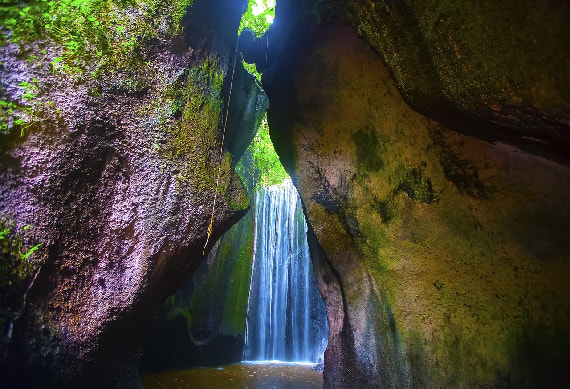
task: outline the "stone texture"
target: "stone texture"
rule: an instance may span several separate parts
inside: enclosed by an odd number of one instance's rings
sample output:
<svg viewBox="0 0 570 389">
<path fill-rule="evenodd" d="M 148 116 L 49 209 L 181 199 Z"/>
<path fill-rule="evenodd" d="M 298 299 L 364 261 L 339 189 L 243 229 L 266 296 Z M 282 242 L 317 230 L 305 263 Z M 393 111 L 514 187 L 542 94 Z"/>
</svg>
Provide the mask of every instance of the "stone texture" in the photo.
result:
<svg viewBox="0 0 570 389">
<path fill-rule="evenodd" d="M 50 65 L 58 45 L 52 42 L 33 42 L 26 45 L 11 44 L 2 47 L 2 86 L 6 97 L 12 100 L 22 99 L 17 84 L 32 77 L 38 78 L 38 106 L 42 108 L 39 119 L 20 136 L 19 130 L 1 135 L 0 180 L 0 215 L 3 225 L 10 227 L 13 240 L 22 240 L 24 249 L 43 244 L 27 260 L 32 266 L 17 281 L 24 285 L 22 294 L 2 308 L 2 379 L 14 387 L 135 387 L 139 385 L 135 359 L 140 335 L 155 309 L 200 264 L 215 193 L 218 189 L 212 243 L 247 211 L 249 200 L 227 152 L 220 158 L 222 112 L 227 96 L 241 2 L 197 0 L 185 19 L 184 33 L 174 36 L 158 30 L 159 37 L 140 49 L 146 61 L 139 66 L 104 72 L 96 78 L 77 78 L 52 72 Z M 35 64 L 25 60 L 31 51 L 40 57 Z M 3 252 L 3 257 L 14 259 L 14 252 Z M 220 184 L 216 188 L 216 174 L 220 171 Z"/>
<path fill-rule="evenodd" d="M 373 1 L 317 1 L 317 12 L 321 18 L 336 16 L 347 22 L 380 54 L 406 101 L 414 108 L 456 130 L 492 141 L 502 139 L 534 152 L 548 144 L 548 154 L 551 159 L 556 153 L 567 154 L 569 150 L 569 92 L 570 80 L 567 76 L 570 65 L 565 59 L 570 50 L 570 32 L 566 26 L 570 11 L 569 3 L 562 0 L 551 0 L 538 3 L 528 0 L 515 3 L 507 0 L 491 1 Z"/>
<path fill-rule="evenodd" d="M 238 362 L 242 360 L 246 334 L 246 321 L 254 244 L 254 213 L 250 211 L 228 230 L 213 247 L 207 258 L 177 292 L 166 300 L 145 337 L 140 365 L 141 374 L 181 369 L 197 366 L 218 366 Z M 254 202 L 254 186 L 250 177 L 244 179 L 250 199 Z M 258 113 L 265 114 L 264 110 Z"/>
<path fill-rule="evenodd" d="M 316 239 L 311 245 L 315 267 L 327 308 L 331 330 L 324 371 L 325 387 L 530 387 L 567 385 L 570 337 L 570 291 L 564 282 L 570 274 L 570 245 L 566 238 L 570 229 L 570 169 L 558 151 L 567 144 L 567 100 L 547 82 L 541 86 L 550 96 L 537 112 L 538 103 L 520 103 L 520 110 L 498 120 L 492 108 L 483 116 L 478 109 L 488 101 L 482 92 L 497 99 L 496 90 L 484 83 L 481 94 L 471 91 L 469 77 L 451 77 L 456 93 L 440 99 L 447 87 L 432 90 L 430 62 L 407 62 L 408 50 L 424 32 L 418 29 L 400 52 L 399 38 L 416 25 L 395 26 L 374 14 L 360 17 L 376 28 L 393 29 L 384 39 L 394 45 L 394 51 L 378 54 L 353 29 L 334 19 L 317 25 L 309 12 L 289 24 L 288 33 L 268 45 L 274 48 L 263 82 L 270 99 L 269 124 L 276 149 L 299 191 Z M 540 152 L 517 142 L 526 135 L 526 127 L 534 133 L 559 139 L 555 144 L 545 142 Z M 470 103 L 449 111 L 448 126 L 430 119 L 449 109 L 448 101 L 461 106 L 463 94 Z M 499 70 L 490 82 L 509 88 L 511 75 Z M 414 75 L 413 79 L 401 78 L 389 56 L 397 54 L 406 63 L 399 68 L 402 75 Z M 560 39 L 551 44 L 543 40 L 544 49 L 558 59 Z M 553 75 L 563 86 L 568 80 L 563 68 L 552 68 Z M 500 40 L 519 56 L 511 60 L 523 62 L 527 54 Z M 495 132 L 498 123 L 518 135 L 514 137 Z M 534 83 L 524 79 L 519 89 L 532 93 Z M 426 86 L 427 96 L 414 89 L 416 84 Z M 536 69 L 535 58 L 520 68 Z M 474 8 L 473 15 L 487 16 L 485 9 Z M 462 60 L 451 69 L 463 73 Z M 403 2 L 393 2 L 381 9 L 402 6 Z M 497 34 L 515 25 L 497 26 Z M 355 2 L 378 8 L 377 2 Z M 476 55 L 467 55 L 465 61 L 478 60 Z M 487 142 L 489 133 L 495 134 L 495 142 Z M 525 108 L 530 117 L 519 116 Z"/>
</svg>

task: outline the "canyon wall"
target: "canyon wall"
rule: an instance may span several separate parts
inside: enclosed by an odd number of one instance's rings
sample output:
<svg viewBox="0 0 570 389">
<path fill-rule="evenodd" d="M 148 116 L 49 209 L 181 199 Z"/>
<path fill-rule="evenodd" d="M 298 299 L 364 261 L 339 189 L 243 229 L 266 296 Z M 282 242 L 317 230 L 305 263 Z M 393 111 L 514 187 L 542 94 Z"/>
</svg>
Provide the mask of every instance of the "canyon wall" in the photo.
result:
<svg viewBox="0 0 570 389">
<path fill-rule="evenodd" d="M 570 270 L 570 170 L 568 163 L 570 97 L 569 84 L 567 5 L 558 2 L 514 4 L 507 2 L 443 2 L 322 1 L 306 5 L 292 1 L 278 3 L 277 16 L 266 37 L 268 60 L 261 63 L 264 87 L 270 99 L 269 122 L 275 147 L 300 193 L 312 231 L 310 243 L 317 276 L 327 307 L 330 333 L 324 371 L 325 387 L 525 387 L 566 386 L 570 381 L 566 367 L 570 360 L 570 289 L 566 286 Z"/>
<path fill-rule="evenodd" d="M 238 362 L 242 360 L 246 337 L 246 322 L 254 246 L 255 223 L 254 212 L 250 210 L 218 240 L 202 264 L 177 292 L 166 299 L 151 326 L 145 335 L 140 363 L 141 374 L 180 369 L 198 366 L 217 366 Z M 247 149 L 241 162 L 248 167 L 241 170 L 247 174 L 242 178 L 253 209 L 255 200 L 255 185 L 253 176 L 247 173 L 251 168 L 251 152 Z M 257 111 L 264 115 L 266 110 Z"/>
<path fill-rule="evenodd" d="M 23 18 L 10 29 L 4 28 L 12 22 L 3 12 L 2 81 L 2 123 L 0 167 L 0 220 L 2 224 L 2 266 L 1 369 L 4 383 L 14 387 L 135 387 L 139 385 L 136 361 L 140 338 L 156 307 L 182 284 L 204 259 L 203 251 L 216 191 L 217 197 L 212 237 L 205 254 L 224 231 L 245 214 L 250 201 L 233 166 L 244 147 L 234 144 L 225 146 L 233 152 L 220 154 L 223 120 L 233 66 L 238 24 L 244 4 L 240 1 L 195 1 L 163 3 L 143 2 L 137 8 L 126 2 L 87 3 L 68 10 L 66 3 L 39 4 L 15 12 L 15 18 Z M 262 95 L 252 76 L 244 73 L 237 58 L 240 84 L 233 90 L 232 110 L 243 113 L 240 121 L 229 125 L 227 135 L 248 144 L 256 128 L 238 129 L 240 123 L 254 123 L 256 102 Z M 66 26 L 57 24 L 72 11 Z M 55 12 L 46 22 L 43 12 Z M 59 33 L 63 29 L 70 31 L 69 35 Z"/>
</svg>

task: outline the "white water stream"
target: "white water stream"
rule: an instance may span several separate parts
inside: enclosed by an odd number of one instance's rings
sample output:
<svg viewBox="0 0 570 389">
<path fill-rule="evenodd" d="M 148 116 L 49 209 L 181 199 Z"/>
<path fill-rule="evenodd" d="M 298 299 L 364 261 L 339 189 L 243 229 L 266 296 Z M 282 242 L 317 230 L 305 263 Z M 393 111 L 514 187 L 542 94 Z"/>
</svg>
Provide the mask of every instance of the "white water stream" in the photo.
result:
<svg viewBox="0 0 570 389">
<path fill-rule="evenodd" d="M 291 180 L 287 180 L 282 184 L 264 188 L 258 193 L 255 206 L 255 236 L 253 266 L 248 306 L 246 345 L 243 359 L 251 361 L 265 361 L 316 362 L 322 358 L 327 343 L 328 331 L 324 303 L 318 291 L 312 268 L 306 236 L 307 228 L 299 196 Z"/>
</svg>

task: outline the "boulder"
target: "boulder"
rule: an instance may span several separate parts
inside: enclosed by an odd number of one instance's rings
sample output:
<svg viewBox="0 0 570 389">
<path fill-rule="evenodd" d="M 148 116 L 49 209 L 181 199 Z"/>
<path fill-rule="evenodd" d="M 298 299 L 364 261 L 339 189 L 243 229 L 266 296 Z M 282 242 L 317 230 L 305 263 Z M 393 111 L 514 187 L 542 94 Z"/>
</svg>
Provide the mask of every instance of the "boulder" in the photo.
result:
<svg viewBox="0 0 570 389">
<path fill-rule="evenodd" d="M 197 0 L 193 2 L 151 3 L 135 8 L 124 2 L 109 3 L 91 26 L 119 23 L 118 29 L 100 30 L 107 42 L 95 56 L 73 57 L 72 44 L 62 47 L 60 39 L 68 39 L 41 25 L 34 31 L 47 31 L 31 40 L 23 36 L 0 47 L 2 60 L 3 126 L 0 138 L 0 218 L 2 225 L 2 291 L 10 291 L 10 298 L 2 299 L 2 351 L 0 367 L 5 384 L 16 387 L 139 387 L 136 358 L 141 335 L 162 300 L 173 293 L 205 258 L 203 254 L 214 198 L 217 193 L 213 230 L 206 253 L 223 232 L 244 215 L 250 204 L 229 152 L 220 153 L 223 123 L 235 55 L 237 29 L 243 2 Z M 80 45 L 88 54 L 100 36 L 83 34 Z M 250 89 L 244 80 L 233 99 L 245 101 L 239 94 Z M 10 116 L 17 108 L 23 112 L 21 117 Z M 77 9 L 77 20 L 81 20 L 83 10 Z M 34 7 L 21 12 L 36 12 Z"/>
<path fill-rule="evenodd" d="M 262 79 L 270 100 L 269 121 L 274 146 L 300 193 L 315 238 L 310 241 L 315 270 L 327 309 L 330 331 L 324 370 L 325 387 L 525 387 L 566 386 L 570 381 L 567 370 L 570 357 L 570 289 L 565 285 L 570 272 L 570 171 L 566 152 L 569 139 L 568 112 L 567 29 L 563 28 L 568 8 L 555 2 L 506 8 L 506 4 L 426 2 L 320 2 L 300 8 L 294 18 L 279 20 L 286 32 L 270 35 L 268 67 Z M 521 33 L 518 21 L 525 19 L 528 29 Z"/>
</svg>

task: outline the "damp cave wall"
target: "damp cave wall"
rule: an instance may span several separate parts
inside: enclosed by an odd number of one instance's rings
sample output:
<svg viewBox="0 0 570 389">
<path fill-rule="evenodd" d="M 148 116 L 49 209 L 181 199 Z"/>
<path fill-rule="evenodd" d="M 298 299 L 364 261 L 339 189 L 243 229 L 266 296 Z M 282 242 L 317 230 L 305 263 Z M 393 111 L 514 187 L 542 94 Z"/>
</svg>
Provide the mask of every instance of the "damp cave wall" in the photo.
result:
<svg viewBox="0 0 570 389">
<path fill-rule="evenodd" d="M 188 277 L 181 287 L 164 301 L 154 318 L 151 327 L 146 331 L 142 345 L 139 366 L 141 374 L 175 370 L 192 367 L 217 366 L 242 361 L 246 337 L 246 321 L 254 247 L 255 226 L 254 209 L 256 194 L 256 167 L 252 165 L 251 151 L 246 149 L 241 159 L 242 167 L 240 175 L 250 200 L 250 210 L 236 223 L 226 231 L 214 245 L 204 261 L 194 273 Z M 251 119 L 253 126 L 240 124 L 246 128 L 258 129 L 267 108 L 267 98 L 255 81 L 252 85 L 256 88 L 257 109 Z M 248 73 L 240 66 L 244 77 L 253 79 L 252 75 Z M 245 111 L 256 102 L 249 101 L 245 105 Z"/>
<path fill-rule="evenodd" d="M 245 344 L 247 307 L 252 264 L 254 227 L 253 213 L 249 211 L 244 217 L 230 228 L 216 243 L 206 259 L 177 292 L 166 299 L 145 336 L 139 367 L 141 374 L 195 367 L 224 365 L 241 361 Z"/>
<path fill-rule="evenodd" d="M 536 2 L 356 1 L 301 2 L 280 0 L 274 24 L 262 39 L 250 45 L 243 55 L 257 62 L 270 103 L 268 118 L 272 140 L 303 201 L 311 232 L 310 245 L 317 277 L 327 308 L 330 331 L 324 371 L 325 387 L 567 387 L 570 341 L 570 292 L 566 281 L 570 273 L 570 171 L 568 162 L 570 98 L 569 48 L 568 5 L 563 1 Z"/>
<path fill-rule="evenodd" d="M 4 383 L 13 387 L 140 387 L 137 360 L 141 339 L 155 311 L 205 259 L 202 254 L 215 191 L 219 192 L 211 244 L 246 213 L 250 200 L 233 167 L 244 147 L 231 140 L 220 156 L 223 108 L 228 96 L 239 20 L 245 4 L 240 1 L 196 1 L 143 4 L 138 9 L 125 2 L 109 2 L 109 9 L 96 10 L 101 34 L 88 37 L 95 46 L 102 35 L 106 40 L 98 56 L 69 57 L 62 42 L 41 27 L 0 47 L 2 100 L 24 107 L 31 102 L 23 98 L 22 82 L 33 85 L 32 115 L 23 126 L 2 112 L 3 123 L 8 123 L 0 135 L 0 217 L 3 232 L 2 247 L 1 368 Z M 255 111 L 242 105 L 258 98 L 254 79 L 241 76 L 242 86 L 235 89 L 232 110 L 243 116 L 228 125 L 227 135 L 247 144 L 254 136 Z M 33 4 L 27 11 L 41 23 L 43 3 Z M 125 45 L 113 35 L 117 24 L 134 45 Z M 216 187 L 215 176 L 220 172 L 220 184 Z M 38 246 L 24 258 L 22 253 Z M 5 36 L 16 36 L 3 28 Z M 8 4 L 3 11 L 19 4 Z"/>
</svg>

